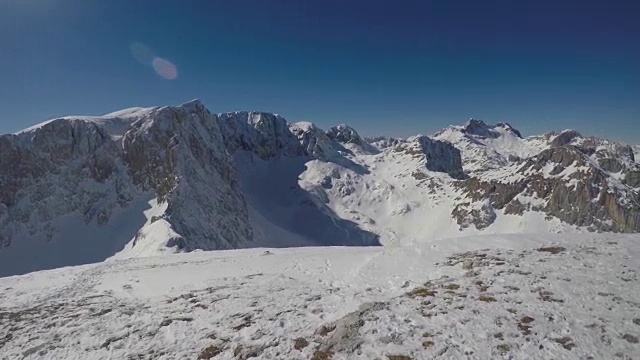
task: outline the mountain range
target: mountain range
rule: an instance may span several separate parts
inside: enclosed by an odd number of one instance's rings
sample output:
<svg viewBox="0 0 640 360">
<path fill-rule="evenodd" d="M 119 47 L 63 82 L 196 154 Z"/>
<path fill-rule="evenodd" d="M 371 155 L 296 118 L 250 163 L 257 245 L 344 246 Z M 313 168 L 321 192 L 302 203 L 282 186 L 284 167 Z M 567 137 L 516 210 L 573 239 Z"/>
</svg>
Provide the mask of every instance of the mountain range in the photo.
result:
<svg viewBox="0 0 640 360">
<path fill-rule="evenodd" d="M 291 123 L 279 115 L 261 112 L 212 113 L 198 99 L 179 106 L 128 109 L 98 117 L 76 116 L 55 119 L 19 132 L 0 136 L 0 276 L 113 259 L 150 256 L 165 253 L 263 247 L 333 246 L 401 246 L 447 238 L 481 234 L 567 232 L 640 232 L 640 147 L 582 135 L 572 129 L 524 138 L 510 123 L 491 125 L 473 118 L 461 126 L 450 126 L 430 136 L 419 135 L 403 139 L 386 137 L 362 138 L 355 129 L 343 124 L 324 130 L 308 122 Z"/>
</svg>

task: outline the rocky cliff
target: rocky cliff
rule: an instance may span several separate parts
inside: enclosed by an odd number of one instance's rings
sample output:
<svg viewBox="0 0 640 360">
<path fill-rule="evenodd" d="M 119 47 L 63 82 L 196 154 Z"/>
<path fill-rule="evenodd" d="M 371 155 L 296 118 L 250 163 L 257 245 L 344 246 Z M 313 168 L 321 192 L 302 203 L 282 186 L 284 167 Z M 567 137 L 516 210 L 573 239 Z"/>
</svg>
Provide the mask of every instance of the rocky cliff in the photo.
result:
<svg viewBox="0 0 640 360">
<path fill-rule="evenodd" d="M 19 133 L 0 136 L 0 258 L 20 249 L 20 256 L 28 256 L 30 246 L 36 253 L 38 247 L 65 248 L 65 254 L 57 254 L 61 262 L 52 265 L 69 265 L 108 258 L 129 242 L 140 247 L 149 241 L 179 251 L 241 248 L 252 241 L 252 231 L 243 197 L 239 190 L 236 174 L 224 144 L 217 117 L 209 113 L 200 102 L 195 101 L 176 107 L 162 107 L 115 113 L 100 118 L 80 117 L 57 119 Z M 145 221 L 138 209 L 139 203 L 153 199 L 164 210 Z M 73 249 L 75 243 L 93 243 L 89 254 L 77 254 Z M 149 233 L 149 229 L 158 228 L 161 223 L 164 230 Z"/>
<path fill-rule="evenodd" d="M 491 125 L 475 118 L 463 125 L 446 128 L 432 136 L 421 135 L 403 139 L 381 137 L 365 139 L 345 123 L 324 131 L 310 122 L 289 123 L 279 115 L 261 112 L 210 113 L 198 100 L 178 106 L 129 109 L 98 117 L 68 117 L 55 119 L 15 134 L 0 135 L 0 275 L 103 260 L 110 257 L 148 256 L 166 252 L 229 249 L 258 246 L 343 245 L 374 245 L 412 242 L 474 233 L 570 231 L 640 232 L 640 177 L 639 148 L 583 135 L 572 130 L 525 137 L 507 122 Z"/>
</svg>

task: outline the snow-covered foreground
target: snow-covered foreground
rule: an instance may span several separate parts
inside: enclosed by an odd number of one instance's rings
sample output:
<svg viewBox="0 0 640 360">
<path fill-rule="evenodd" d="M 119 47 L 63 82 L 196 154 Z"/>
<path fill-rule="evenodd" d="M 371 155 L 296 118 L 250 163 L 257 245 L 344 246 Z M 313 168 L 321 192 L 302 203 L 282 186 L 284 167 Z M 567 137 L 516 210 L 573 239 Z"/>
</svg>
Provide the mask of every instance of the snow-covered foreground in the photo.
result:
<svg viewBox="0 0 640 360">
<path fill-rule="evenodd" d="M 41 272 L 0 279 L 0 359 L 391 359 L 395 360 L 441 358 L 584 359 L 640 358 L 640 285 L 640 235 L 591 234 L 555 235 L 523 234 L 460 238 L 407 247 L 260 249 L 207 252 L 108 261 L 104 263 Z"/>
</svg>

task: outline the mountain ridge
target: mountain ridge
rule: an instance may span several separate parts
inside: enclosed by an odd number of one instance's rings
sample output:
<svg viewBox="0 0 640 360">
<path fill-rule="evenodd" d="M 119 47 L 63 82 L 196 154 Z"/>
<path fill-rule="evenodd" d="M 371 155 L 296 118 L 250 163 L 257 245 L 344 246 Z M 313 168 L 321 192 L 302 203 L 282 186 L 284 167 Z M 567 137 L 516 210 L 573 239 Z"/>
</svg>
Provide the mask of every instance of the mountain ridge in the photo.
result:
<svg viewBox="0 0 640 360">
<path fill-rule="evenodd" d="M 311 123 L 290 123 L 280 115 L 263 112 L 212 113 L 197 99 L 178 106 L 124 109 L 101 117 L 66 117 L 54 119 L 14 134 L 0 135 L 0 258 L 0 275 L 116 258 L 185 251 L 227 249 L 261 246 L 358 245 L 393 245 L 471 234 L 517 232 L 640 231 L 639 207 L 640 171 L 636 147 L 596 138 L 586 138 L 573 130 L 526 137 L 508 123 L 489 125 L 473 118 L 462 126 L 450 126 L 431 136 L 422 135 L 406 138 L 364 138 L 344 123 L 324 131 Z M 80 232 L 94 238 L 87 241 Z"/>
</svg>

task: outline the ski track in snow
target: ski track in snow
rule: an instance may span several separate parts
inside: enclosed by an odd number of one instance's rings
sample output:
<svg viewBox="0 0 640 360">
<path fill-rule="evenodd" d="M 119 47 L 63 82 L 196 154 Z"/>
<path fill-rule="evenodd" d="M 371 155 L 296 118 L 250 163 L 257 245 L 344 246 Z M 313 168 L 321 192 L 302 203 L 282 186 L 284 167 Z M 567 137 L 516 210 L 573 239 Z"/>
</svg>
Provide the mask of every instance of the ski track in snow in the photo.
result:
<svg viewBox="0 0 640 360">
<path fill-rule="evenodd" d="M 121 260 L 41 272 L 0 279 L 0 359 L 428 359 L 432 358 L 455 359 L 635 359 L 640 355 L 640 287 L 638 283 L 640 240 L 639 235 L 594 234 L 568 235 L 519 235 L 484 236 L 445 240 L 408 247 L 257 249 L 184 254 Z"/>
</svg>

